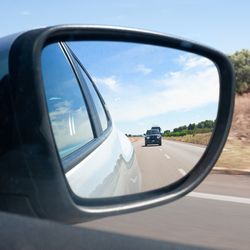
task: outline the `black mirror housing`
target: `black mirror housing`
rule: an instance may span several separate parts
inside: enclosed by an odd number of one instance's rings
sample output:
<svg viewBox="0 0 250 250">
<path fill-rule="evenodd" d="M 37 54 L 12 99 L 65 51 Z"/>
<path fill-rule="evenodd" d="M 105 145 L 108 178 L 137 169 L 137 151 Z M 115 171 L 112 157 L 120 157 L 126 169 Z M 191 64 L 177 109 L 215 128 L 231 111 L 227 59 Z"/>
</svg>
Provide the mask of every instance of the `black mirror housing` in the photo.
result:
<svg viewBox="0 0 250 250">
<path fill-rule="evenodd" d="M 8 78 L 9 84 L 5 90 L 10 98 L 13 113 L 12 120 L 12 142 L 7 151 L 1 155 L 0 163 L 2 170 L 0 181 L 0 209 L 7 211 L 72 223 L 84 221 L 150 208 L 173 201 L 185 195 L 199 185 L 203 179 L 207 176 L 218 158 L 226 141 L 231 124 L 234 104 L 234 74 L 231 64 L 225 55 L 215 50 L 196 43 L 162 34 L 132 29 L 112 27 L 88 26 L 81 25 L 69 26 L 65 25 L 32 30 L 18 35 L 11 45 L 9 56 L 9 69 Z M 220 78 L 220 99 L 215 129 L 205 153 L 192 171 L 178 181 L 168 186 L 153 191 L 120 197 L 110 198 L 84 199 L 76 196 L 71 190 L 67 183 L 56 147 L 51 127 L 45 98 L 41 68 L 41 53 L 44 47 L 51 43 L 62 41 L 83 41 L 86 40 L 122 41 L 156 45 L 194 53 L 208 58 L 216 64 Z"/>
</svg>

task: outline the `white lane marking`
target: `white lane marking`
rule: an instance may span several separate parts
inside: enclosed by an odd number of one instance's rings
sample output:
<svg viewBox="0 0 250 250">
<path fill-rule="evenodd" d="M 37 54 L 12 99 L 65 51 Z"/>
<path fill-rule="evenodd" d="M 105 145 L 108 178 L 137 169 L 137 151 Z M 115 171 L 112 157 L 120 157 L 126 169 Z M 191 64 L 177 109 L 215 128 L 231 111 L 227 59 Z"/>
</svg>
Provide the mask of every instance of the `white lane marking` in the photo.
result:
<svg viewBox="0 0 250 250">
<path fill-rule="evenodd" d="M 197 198 L 206 199 L 222 201 L 232 202 L 237 203 L 246 204 L 250 204 L 250 199 L 248 198 L 237 197 L 233 196 L 221 195 L 205 193 L 196 192 L 192 192 L 187 195 L 188 196 Z"/>
<path fill-rule="evenodd" d="M 170 159 L 170 156 L 168 154 L 164 154 L 164 156 L 168 159 Z"/>
<path fill-rule="evenodd" d="M 184 176 L 186 175 L 186 174 L 185 170 L 184 170 L 180 168 L 180 169 L 177 170 Z"/>
<path fill-rule="evenodd" d="M 160 151 L 162 151 L 162 148 L 159 148 Z"/>
</svg>

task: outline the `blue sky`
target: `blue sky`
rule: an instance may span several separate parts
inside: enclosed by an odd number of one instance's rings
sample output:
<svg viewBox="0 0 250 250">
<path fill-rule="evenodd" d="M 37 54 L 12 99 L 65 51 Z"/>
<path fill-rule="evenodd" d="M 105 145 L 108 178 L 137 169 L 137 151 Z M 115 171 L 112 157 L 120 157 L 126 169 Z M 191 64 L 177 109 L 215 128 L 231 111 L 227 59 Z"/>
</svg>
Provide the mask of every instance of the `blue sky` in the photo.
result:
<svg viewBox="0 0 250 250">
<path fill-rule="evenodd" d="M 219 83 L 217 70 L 213 63 L 207 59 L 193 54 L 177 50 L 149 45 L 115 42 L 72 42 L 68 44 L 80 60 L 91 76 L 105 100 L 113 119 L 121 130 L 125 133 L 132 134 L 142 134 L 148 129 L 155 125 L 159 126 L 164 130 L 172 130 L 173 128 L 195 122 L 196 123 L 206 119 L 215 120 L 217 111 L 219 87 Z"/>
<path fill-rule="evenodd" d="M 221 0 L 211 0 L 207 1 L 195 0 L 184 0 L 180 1 L 158 0 L 154 1 L 148 0 L 129 0 L 123 1 L 115 0 L 99 1 L 95 0 L 87 1 L 82 0 L 72 1 L 55 0 L 51 1 L 13 0 L 15 1 L 2 1 L 0 11 L 1 20 L 0 27 L 0 37 L 15 32 L 41 26 L 70 23 L 91 24 L 116 25 L 141 28 L 162 32 L 191 39 L 214 47 L 226 53 L 231 53 L 239 49 L 246 48 L 250 49 L 250 36 L 249 31 L 250 17 L 249 13 L 250 7 L 250 0 L 235 1 Z"/>
<path fill-rule="evenodd" d="M 250 17 L 249 13 L 250 7 L 250 0 L 235 1 L 221 0 L 200 1 L 200 0 L 173 1 L 163 0 L 154 1 L 140 0 L 131 0 L 121 1 L 115 0 L 105 1 L 99 0 L 85 1 L 83 0 L 71 1 L 56 0 L 52 1 L 36 1 L 26 0 L 16 1 L 2 1 L 0 11 L 1 20 L 0 27 L 0 37 L 16 32 L 38 27 L 60 24 L 93 24 L 122 26 L 139 28 L 157 31 L 176 36 L 187 38 L 215 48 L 227 54 L 232 53 L 243 48 L 250 49 L 250 36 L 249 31 Z M 154 89 L 163 88 L 158 85 L 167 73 L 172 73 L 179 70 L 184 72 L 184 68 L 177 68 L 177 65 L 171 64 L 173 68 L 167 68 L 167 63 L 164 64 L 164 68 L 156 64 L 161 61 L 167 59 L 158 54 L 150 54 L 135 65 L 138 71 L 134 82 L 133 93 L 137 93 L 135 99 L 139 100 L 142 96 L 146 96 L 152 88 L 152 79 L 157 75 L 158 83 L 154 82 Z M 120 64 L 120 69 L 114 66 L 110 72 L 106 66 L 105 74 L 97 74 L 106 62 L 94 66 L 90 56 L 88 56 L 88 68 L 93 72 L 106 100 L 113 112 L 118 112 L 113 108 L 111 100 L 120 102 L 120 107 L 125 106 L 126 102 L 121 103 L 121 98 L 116 91 L 125 87 L 128 89 L 129 72 L 125 70 L 129 60 L 125 60 L 123 64 Z M 133 121 L 133 127 L 131 127 L 131 132 L 139 132 L 138 127 L 144 128 L 155 124 L 164 123 L 164 128 L 173 128 L 176 124 L 183 125 L 189 120 L 195 122 L 203 119 L 206 113 L 206 118 L 214 117 L 215 105 L 211 102 L 204 105 L 193 107 L 192 114 L 187 112 L 178 113 L 173 109 L 168 111 L 168 113 L 176 123 L 166 123 L 166 116 L 163 112 L 158 114 L 158 116 L 143 116 L 140 121 Z M 129 123 L 132 124 L 131 121 L 122 121 L 118 118 L 118 124 L 125 133 Z M 143 80 L 145 83 L 148 78 L 148 84 L 143 90 L 138 87 L 138 83 Z M 102 84 L 104 79 L 109 85 L 109 89 Z M 178 59 L 180 55 L 176 55 L 172 54 L 172 58 Z M 151 65 L 144 62 L 150 60 Z M 119 48 L 112 53 L 118 52 Z M 140 91 L 144 94 L 139 96 Z M 110 50 L 107 51 L 111 57 Z M 168 59 L 171 54 L 169 50 Z M 155 109 L 160 109 L 156 105 Z M 124 50 L 129 48 L 122 47 Z M 137 92 L 135 89 L 137 85 Z"/>
</svg>

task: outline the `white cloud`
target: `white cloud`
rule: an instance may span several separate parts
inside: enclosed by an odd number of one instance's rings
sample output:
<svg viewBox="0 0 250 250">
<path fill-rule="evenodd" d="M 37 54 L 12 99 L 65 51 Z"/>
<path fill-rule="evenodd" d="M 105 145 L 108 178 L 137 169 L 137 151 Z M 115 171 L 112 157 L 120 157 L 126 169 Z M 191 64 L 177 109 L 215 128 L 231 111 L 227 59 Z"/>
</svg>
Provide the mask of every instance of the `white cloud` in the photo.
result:
<svg viewBox="0 0 250 250">
<path fill-rule="evenodd" d="M 148 67 L 147 68 L 144 64 L 140 64 L 136 66 L 135 70 L 138 72 L 140 72 L 144 74 L 145 75 L 147 75 L 151 73 L 152 71 L 152 69 Z"/>
<path fill-rule="evenodd" d="M 141 92 L 137 91 L 133 92 L 127 90 L 127 88 L 119 92 L 123 93 L 122 100 L 118 105 L 113 105 L 106 100 L 107 102 L 114 120 L 121 121 L 137 121 L 144 118 L 160 115 L 171 111 L 182 112 L 205 106 L 211 103 L 218 103 L 219 95 L 219 81 L 217 69 L 207 65 L 201 64 L 201 60 L 193 60 L 192 58 L 188 58 L 187 63 L 183 65 L 184 70 L 169 73 L 157 80 L 152 80 L 152 92 L 147 94 L 141 88 Z M 159 82 L 162 87 L 161 90 L 154 91 L 154 84 Z M 189 69 L 185 66 L 189 64 Z M 196 68 L 194 66 L 196 62 Z"/>
<path fill-rule="evenodd" d="M 183 65 L 184 70 L 187 70 L 198 67 L 207 67 L 213 65 L 214 65 L 210 60 L 204 57 L 198 56 L 188 54 L 186 55 L 187 54 L 180 56 L 177 60 L 182 67 Z"/>
<path fill-rule="evenodd" d="M 63 98 L 57 97 L 52 97 L 48 100 L 52 101 L 55 100 L 61 100 Z"/>
<path fill-rule="evenodd" d="M 98 85 L 103 85 L 107 87 L 111 90 L 115 92 L 118 92 L 119 88 L 119 85 L 117 81 L 115 76 L 112 76 L 108 77 L 104 77 L 100 78 L 96 77 L 93 77 L 93 81 Z"/>
<path fill-rule="evenodd" d="M 71 102 L 67 101 L 61 101 L 53 105 L 53 110 L 49 113 L 53 129 L 53 131 L 59 151 L 62 153 L 64 149 L 69 149 L 73 147 L 74 144 L 77 149 L 83 144 L 88 141 L 92 139 L 92 134 L 90 131 L 90 125 L 88 115 L 86 111 L 83 107 L 73 108 Z"/>
<path fill-rule="evenodd" d="M 71 109 L 72 103 L 68 101 L 63 101 L 56 103 L 54 105 L 53 104 L 54 108 L 53 112 L 50 112 L 50 117 L 52 121 L 57 119 L 58 116 L 61 116 L 65 114 L 70 113 Z M 50 99 L 50 101 L 52 101 L 55 99 Z"/>
</svg>

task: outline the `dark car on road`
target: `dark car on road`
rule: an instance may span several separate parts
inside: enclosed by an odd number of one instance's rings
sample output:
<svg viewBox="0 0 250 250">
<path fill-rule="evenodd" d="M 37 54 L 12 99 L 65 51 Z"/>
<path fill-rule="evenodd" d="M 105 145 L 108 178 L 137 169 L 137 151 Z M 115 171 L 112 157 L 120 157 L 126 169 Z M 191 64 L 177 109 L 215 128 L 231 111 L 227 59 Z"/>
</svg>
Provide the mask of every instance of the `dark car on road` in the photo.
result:
<svg viewBox="0 0 250 250">
<path fill-rule="evenodd" d="M 162 139 L 161 135 L 159 131 L 159 129 L 150 129 L 152 130 L 147 130 L 145 137 L 145 146 L 147 146 L 149 144 L 156 144 L 161 145 L 162 143 Z"/>
<path fill-rule="evenodd" d="M 159 126 L 155 126 L 150 128 L 152 129 L 150 130 L 155 129 L 159 130 L 160 134 L 161 132 L 161 128 Z"/>
</svg>

